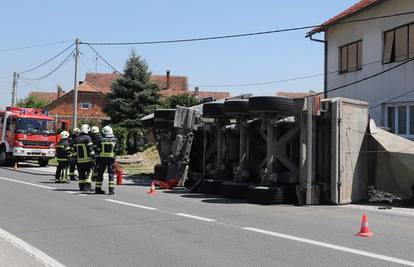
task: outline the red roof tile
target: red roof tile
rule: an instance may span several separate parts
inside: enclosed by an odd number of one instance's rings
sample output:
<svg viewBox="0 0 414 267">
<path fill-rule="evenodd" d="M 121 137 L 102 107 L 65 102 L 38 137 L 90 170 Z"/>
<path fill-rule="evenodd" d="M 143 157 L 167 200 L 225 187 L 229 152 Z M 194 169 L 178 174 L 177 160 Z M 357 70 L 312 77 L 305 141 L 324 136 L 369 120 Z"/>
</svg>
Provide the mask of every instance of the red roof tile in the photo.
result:
<svg viewBox="0 0 414 267">
<path fill-rule="evenodd" d="M 58 97 L 56 92 L 31 92 L 30 91 L 29 96 L 33 96 L 39 99 L 48 103 L 49 103 L 57 99 Z"/>
<path fill-rule="evenodd" d="M 276 96 L 280 96 L 285 97 L 297 99 L 300 98 L 304 98 L 315 94 L 315 92 L 288 92 L 278 91 L 280 92 L 276 92 Z M 318 94 L 319 97 L 323 98 L 323 96 L 322 94 Z"/>
<path fill-rule="evenodd" d="M 307 33 L 307 36 L 310 36 L 316 33 L 322 32 L 323 31 L 327 28 L 333 24 L 345 19 L 372 6 L 375 4 L 379 4 L 385 0 L 362 0 L 357 3 L 334 17 L 325 22 L 320 26 Z"/>
</svg>

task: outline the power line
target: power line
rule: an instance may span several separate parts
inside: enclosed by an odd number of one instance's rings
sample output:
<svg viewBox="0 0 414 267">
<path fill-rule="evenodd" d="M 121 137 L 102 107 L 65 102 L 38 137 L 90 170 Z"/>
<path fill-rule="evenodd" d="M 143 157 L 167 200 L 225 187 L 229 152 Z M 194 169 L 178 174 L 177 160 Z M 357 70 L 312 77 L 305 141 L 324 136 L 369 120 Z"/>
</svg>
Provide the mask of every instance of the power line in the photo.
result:
<svg viewBox="0 0 414 267">
<path fill-rule="evenodd" d="M 325 26 L 322 24 L 317 25 L 312 25 L 296 27 L 280 29 L 265 31 L 252 32 L 248 33 L 232 34 L 217 36 L 202 37 L 198 37 L 183 39 L 162 40 L 148 41 L 124 42 L 81 42 L 81 44 L 95 45 L 104 46 L 112 46 L 135 45 L 148 45 L 159 44 L 180 43 L 202 41 L 215 40 L 235 38 L 264 35 L 302 30 L 316 28 Z M 414 14 L 414 11 L 405 12 L 392 14 L 367 18 L 347 21 L 343 21 L 332 23 L 332 25 L 345 24 L 367 21 L 407 15 Z"/>
<path fill-rule="evenodd" d="M 72 56 L 75 51 L 75 50 L 76 49 L 72 50 L 70 54 L 57 66 L 51 71 L 48 73 L 40 77 L 36 78 L 28 78 L 21 76 L 20 77 L 20 78 L 31 81 L 35 81 L 42 80 L 48 77 L 54 73 L 59 69 L 66 63 L 67 63 Z"/>
<path fill-rule="evenodd" d="M 65 43 L 73 42 L 73 40 L 65 40 L 67 41 L 62 41 L 46 43 L 35 45 L 21 47 L 13 48 L 0 49 L 0 52 L 7 52 L 12 51 L 23 50 L 35 48 L 48 46 L 52 46 Z"/>
<path fill-rule="evenodd" d="M 26 73 L 30 72 L 39 68 L 47 64 L 55 59 L 64 53 L 72 47 L 74 46 L 74 43 L 72 43 L 72 44 L 56 55 L 42 63 L 36 66 L 21 72 L 19 72 L 20 75 Z"/>
<path fill-rule="evenodd" d="M 122 75 L 120 72 L 107 61 L 95 50 L 91 44 L 87 44 L 90 49 L 104 62 L 114 71 L 119 74 Z"/>
</svg>

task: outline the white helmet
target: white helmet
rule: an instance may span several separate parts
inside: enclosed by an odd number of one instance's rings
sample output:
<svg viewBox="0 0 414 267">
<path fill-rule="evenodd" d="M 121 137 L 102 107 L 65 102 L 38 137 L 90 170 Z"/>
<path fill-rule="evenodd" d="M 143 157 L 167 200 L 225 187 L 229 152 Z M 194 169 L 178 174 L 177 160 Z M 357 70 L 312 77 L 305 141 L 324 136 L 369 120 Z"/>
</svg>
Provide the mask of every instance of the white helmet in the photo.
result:
<svg viewBox="0 0 414 267">
<path fill-rule="evenodd" d="M 60 133 L 60 137 L 63 139 L 65 139 L 69 137 L 69 133 L 67 131 L 63 131 Z"/>
<path fill-rule="evenodd" d="M 98 134 L 99 132 L 99 128 L 96 126 L 94 126 L 91 128 L 91 132 L 95 134 Z"/>
<path fill-rule="evenodd" d="M 80 129 L 78 128 L 74 128 L 72 131 L 72 133 L 77 134 L 81 133 L 80 132 Z"/>
<path fill-rule="evenodd" d="M 109 137 L 113 136 L 113 131 L 111 127 L 110 126 L 106 126 L 102 128 L 102 132 L 104 136 Z"/>
<path fill-rule="evenodd" d="M 85 134 L 88 134 L 90 130 L 90 126 L 87 124 L 83 124 L 80 129 L 81 132 Z"/>
</svg>

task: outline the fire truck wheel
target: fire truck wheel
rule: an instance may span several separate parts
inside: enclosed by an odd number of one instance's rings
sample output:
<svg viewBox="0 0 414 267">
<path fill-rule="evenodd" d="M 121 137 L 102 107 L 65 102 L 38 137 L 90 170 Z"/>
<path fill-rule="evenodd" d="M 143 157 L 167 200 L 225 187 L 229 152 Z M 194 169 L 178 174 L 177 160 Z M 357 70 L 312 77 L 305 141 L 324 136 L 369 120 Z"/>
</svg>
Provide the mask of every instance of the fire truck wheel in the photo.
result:
<svg viewBox="0 0 414 267">
<path fill-rule="evenodd" d="M 39 158 L 38 161 L 39 166 L 42 167 L 47 167 L 49 163 L 49 159 L 45 158 Z"/>
<path fill-rule="evenodd" d="M 276 113 L 282 115 L 290 115 L 294 113 L 295 108 L 294 104 L 293 99 L 284 97 L 270 96 L 258 96 L 249 98 L 249 108 L 251 112 L 256 113 Z"/>
<path fill-rule="evenodd" d="M 206 194 L 219 195 L 221 192 L 221 188 L 223 181 L 221 180 L 205 179 L 203 180 L 202 180 L 199 186 L 198 192 L 201 193 Z"/>
<path fill-rule="evenodd" d="M 282 204 L 290 202 L 290 195 L 291 191 L 289 186 L 272 187 L 262 186 L 250 186 L 247 190 L 247 202 L 257 204 Z"/>
<path fill-rule="evenodd" d="M 0 166 L 10 167 L 13 166 L 13 161 L 7 154 L 6 150 L 4 146 L 1 146 L 0 149 Z"/>
<path fill-rule="evenodd" d="M 249 100 L 247 99 L 229 99 L 224 102 L 224 110 L 226 114 L 235 115 L 239 115 L 248 114 L 249 112 Z"/>
<path fill-rule="evenodd" d="M 166 121 L 162 120 L 160 121 L 154 121 L 153 128 L 156 129 L 161 130 L 165 130 L 174 128 L 174 121 Z"/>
<path fill-rule="evenodd" d="M 210 118 L 215 118 L 224 116 L 224 103 L 210 102 L 212 103 L 207 103 L 203 104 L 203 117 Z"/>
<path fill-rule="evenodd" d="M 229 181 L 223 183 L 221 187 L 221 195 L 226 198 L 241 199 L 242 199 L 246 198 L 247 194 L 247 188 L 251 185 L 247 183 L 242 183 L 228 182 Z"/>
<path fill-rule="evenodd" d="M 154 118 L 157 119 L 170 120 L 174 121 L 175 117 L 175 109 L 158 109 L 154 111 Z"/>
</svg>

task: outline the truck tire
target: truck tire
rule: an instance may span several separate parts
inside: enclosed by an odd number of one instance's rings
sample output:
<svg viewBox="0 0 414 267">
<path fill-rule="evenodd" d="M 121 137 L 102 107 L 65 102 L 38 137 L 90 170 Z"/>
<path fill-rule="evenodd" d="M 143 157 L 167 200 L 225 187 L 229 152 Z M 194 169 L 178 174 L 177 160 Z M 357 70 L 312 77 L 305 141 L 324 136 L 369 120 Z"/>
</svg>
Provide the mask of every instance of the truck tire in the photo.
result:
<svg viewBox="0 0 414 267">
<path fill-rule="evenodd" d="M 153 127 L 154 129 L 165 130 L 174 128 L 174 121 L 164 120 L 166 121 L 163 120 L 159 121 L 154 121 Z"/>
<path fill-rule="evenodd" d="M 224 116 L 224 103 L 212 102 L 208 103 L 203 104 L 203 117 L 210 118 L 215 118 Z"/>
<path fill-rule="evenodd" d="M 255 204 L 284 204 L 289 203 L 291 199 L 291 194 L 290 196 L 291 191 L 289 186 L 274 187 L 260 186 L 250 186 L 247 190 L 247 202 Z"/>
<path fill-rule="evenodd" d="M 226 198 L 239 199 L 243 199 L 247 197 L 247 188 L 252 184 L 244 183 L 240 183 L 230 182 L 226 181 L 225 183 L 224 181 L 221 187 L 221 195 Z"/>
<path fill-rule="evenodd" d="M 6 148 L 3 146 L 1 146 L 0 149 L 0 166 L 9 167 L 13 166 L 13 161 L 9 156 L 6 151 Z"/>
<path fill-rule="evenodd" d="M 231 100 L 226 100 L 224 103 L 224 111 L 226 114 L 233 115 L 239 115 L 248 114 L 249 112 L 249 100 L 247 99 L 229 99 Z"/>
<path fill-rule="evenodd" d="M 203 180 L 202 180 L 199 186 L 198 191 L 200 193 L 206 194 L 219 195 L 221 192 L 221 188 L 223 181 L 221 180 L 205 179 Z"/>
<path fill-rule="evenodd" d="M 49 159 L 45 158 L 39 158 L 38 161 L 39 166 L 42 167 L 47 167 L 49 163 Z"/>
<path fill-rule="evenodd" d="M 159 119 L 165 120 L 174 121 L 175 117 L 175 109 L 158 109 L 154 111 L 154 117 L 156 120 Z"/>
<path fill-rule="evenodd" d="M 165 182 L 167 177 L 168 171 L 168 165 L 164 164 L 158 164 L 154 166 L 154 180 L 159 181 L 163 181 Z"/>
<path fill-rule="evenodd" d="M 257 113 L 277 113 L 283 115 L 289 115 L 293 114 L 295 110 L 295 106 L 293 100 L 294 99 L 284 97 L 270 96 L 258 96 L 249 98 L 249 106 L 250 112 Z"/>
</svg>

